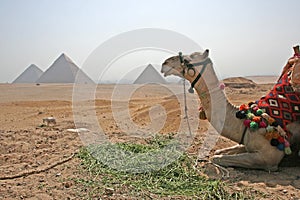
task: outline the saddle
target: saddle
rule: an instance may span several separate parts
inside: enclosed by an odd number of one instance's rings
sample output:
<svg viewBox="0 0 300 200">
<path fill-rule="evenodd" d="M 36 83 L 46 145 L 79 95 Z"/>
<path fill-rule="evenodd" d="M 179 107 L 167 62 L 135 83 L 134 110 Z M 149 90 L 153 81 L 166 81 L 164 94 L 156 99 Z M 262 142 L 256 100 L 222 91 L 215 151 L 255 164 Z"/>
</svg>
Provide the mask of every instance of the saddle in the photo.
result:
<svg viewBox="0 0 300 200">
<path fill-rule="evenodd" d="M 282 73 L 280 77 L 277 82 L 268 94 L 257 101 L 258 107 L 262 109 L 267 113 L 273 118 L 275 119 L 278 124 L 287 132 L 286 126 L 290 123 L 294 121 L 300 121 L 300 61 L 299 46 L 294 47 L 294 48 L 295 53 L 293 57 L 288 60 L 288 62 L 284 68 Z"/>
</svg>

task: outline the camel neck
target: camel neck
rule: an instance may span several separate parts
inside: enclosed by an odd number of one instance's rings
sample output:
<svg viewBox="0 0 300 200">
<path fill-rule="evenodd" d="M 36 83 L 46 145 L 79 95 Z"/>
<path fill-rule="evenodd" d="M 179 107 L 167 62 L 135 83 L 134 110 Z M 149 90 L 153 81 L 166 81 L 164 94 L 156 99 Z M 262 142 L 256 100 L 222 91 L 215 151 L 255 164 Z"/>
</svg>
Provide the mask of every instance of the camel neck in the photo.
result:
<svg viewBox="0 0 300 200">
<path fill-rule="evenodd" d="M 219 133 L 223 136 L 232 140 L 236 142 L 240 142 L 241 140 L 243 129 L 243 123 L 238 119 L 235 116 L 236 111 L 238 111 L 237 107 L 236 107 L 229 102 L 223 90 L 219 88 L 219 81 L 211 65 L 205 71 L 201 79 L 196 83 L 194 88 L 197 92 L 202 105 L 205 110 L 208 119 L 211 124 L 216 130 Z"/>
</svg>

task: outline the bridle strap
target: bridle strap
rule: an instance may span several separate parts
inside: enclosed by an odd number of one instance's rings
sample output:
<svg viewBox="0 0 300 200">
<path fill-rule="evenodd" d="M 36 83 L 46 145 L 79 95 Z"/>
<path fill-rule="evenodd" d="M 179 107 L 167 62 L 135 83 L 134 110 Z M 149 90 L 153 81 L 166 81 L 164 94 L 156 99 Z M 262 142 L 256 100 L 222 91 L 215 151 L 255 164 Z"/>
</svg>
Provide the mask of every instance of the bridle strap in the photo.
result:
<svg viewBox="0 0 300 200">
<path fill-rule="evenodd" d="M 207 64 L 211 63 L 211 61 L 208 57 L 207 59 L 201 62 L 195 63 L 191 65 L 196 66 L 203 65 L 202 69 L 201 70 L 197 76 L 191 84 L 191 88 L 194 88 L 195 84 L 198 82 L 205 70 L 207 66 Z"/>
<path fill-rule="evenodd" d="M 247 129 L 246 125 L 243 131 L 241 141 L 240 140 L 239 144 L 244 144 L 244 139 Z"/>
<path fill-rule="evenodd" d="M 191 89 L 190 87 L 189 92 L 193 93 L 193 89 L 195 85 L 199 80 L 204 72 L 207 66 L 207 64 L 211 63 L 213 62 L 209 59 L 211 58 L 207 58 L 203 61 L 195 63 L 189 63 L 189 61 L 185 60 L 182 55 L 182 52 L 179 52 L 179 56 L 180 62 L 182 66 L 186 66 L 185 67 L 182 72 L 183 76 L 185 75 L 185 69 L 186 67 L 189 71 L 189 69 L 193 69 L 195 71 L 193 67 L 203 65 L 203 67 L 197 76 L 191 84 Z"/>
</svg>

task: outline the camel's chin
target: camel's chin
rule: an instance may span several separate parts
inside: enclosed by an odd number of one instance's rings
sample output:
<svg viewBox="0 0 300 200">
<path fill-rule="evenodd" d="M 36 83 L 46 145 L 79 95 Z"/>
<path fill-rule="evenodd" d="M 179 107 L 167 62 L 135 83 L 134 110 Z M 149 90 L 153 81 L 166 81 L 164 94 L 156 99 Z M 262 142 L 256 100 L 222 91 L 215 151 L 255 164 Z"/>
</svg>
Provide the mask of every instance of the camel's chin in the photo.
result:
<svg viewBox="0 0 300 200">
<path fill-rule="evenodd" d="M 183 78 L 182 74 L 176 73 L 166 73 L 168 72 L 164 73 L 163 74 L 164 77 L 175 76 L 181 78 Z"/>
<path fill-rule="evenodd" d="M 164 74 L 164 77 L 175 76 L 181 78 L 183 78 L 183 76 L 178 74 Z"/>
</svg>

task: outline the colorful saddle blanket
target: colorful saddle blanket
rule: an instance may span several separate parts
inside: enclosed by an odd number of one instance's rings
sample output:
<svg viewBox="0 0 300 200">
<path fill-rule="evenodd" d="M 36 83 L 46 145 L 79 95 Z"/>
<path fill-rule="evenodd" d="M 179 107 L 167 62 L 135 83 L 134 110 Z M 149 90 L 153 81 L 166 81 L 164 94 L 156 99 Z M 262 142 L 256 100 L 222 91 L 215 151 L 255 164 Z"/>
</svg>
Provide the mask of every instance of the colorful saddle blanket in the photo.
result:
<svg viewBox="0 0 300 200">
<path fill-rule="evenodd" d="M 270 92 L 265 96 L 256 102 L 259 108 L 264 109 L 266 113 L 268 113 L 271 117 L 275 119 L 278 124 L 286 131 L 286 126 L 290 123 L 294 121 L 300 120 L 300 92 L 296 92 L 293 88 L 290 83 L 290 78 L 291 70 L 282 75 L 280 79 Z"/>
</svg>

